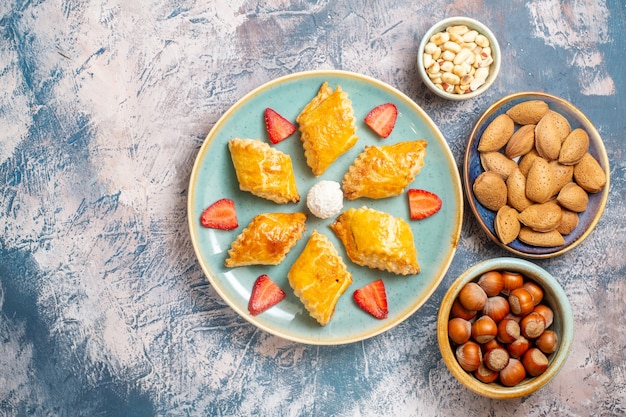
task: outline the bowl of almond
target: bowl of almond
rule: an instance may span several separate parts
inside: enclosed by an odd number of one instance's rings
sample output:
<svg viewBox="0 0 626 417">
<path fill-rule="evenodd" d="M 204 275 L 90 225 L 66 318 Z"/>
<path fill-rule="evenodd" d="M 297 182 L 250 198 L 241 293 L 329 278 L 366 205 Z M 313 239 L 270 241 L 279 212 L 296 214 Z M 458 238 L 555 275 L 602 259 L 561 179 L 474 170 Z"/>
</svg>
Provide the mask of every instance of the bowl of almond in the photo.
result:
<svg viewBox="0 0 626 417">
<path fill-rule="evenodd" d="M 549 258 L 563 254 L 581 244 L 591 233 L 602 216 L 608 198 L 610 177 L 608 156 L 601 137 L 591 121 L 575 106 L 562 98 L 542 92 L 521 92 L 506 96 L 492 104 L 479 118 L 471 131 L 464 159 L 463 174 L 464 189 L 471 209 L 479 223 L 490 239 L 501 247 L 517 255 L 528 258 Z"/>
</svg>

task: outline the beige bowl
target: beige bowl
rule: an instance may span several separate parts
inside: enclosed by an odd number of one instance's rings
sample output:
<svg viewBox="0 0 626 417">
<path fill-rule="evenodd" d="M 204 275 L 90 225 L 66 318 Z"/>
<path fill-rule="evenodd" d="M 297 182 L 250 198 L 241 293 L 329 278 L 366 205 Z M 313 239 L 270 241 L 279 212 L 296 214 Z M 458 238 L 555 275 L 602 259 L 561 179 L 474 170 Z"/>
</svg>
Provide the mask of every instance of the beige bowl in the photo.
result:
<svg viewBox="0 0 626 417">
<path fill-rule="evenodd" d="M 494 82 L 498 75 L 501 63 L 501 54 L 499 44 L 496 37 L 490 29 L 482 23 L 474 19 L 467 17 L 452 17 L 443 20 L 432 26 L 424 35 L 418 48 L 417 61 L 417 65 L 418 71 L 425 85 L 435 94 L 445 99 L 457 101 L 471 99 L 485 92 Z M 484 35 L 489 41 L 493 62 L 490 67 L 489 74 L 485 80 L 485 82 L 474 91 L 468 92 L 461 94 L 445 91 L 438 87 L 432 80 L 425 67 L 424 56 L 424 51 L 432 36 L 440 32 L 444 31 L 451 26 L 459 26 L 464 24 L 471 30 L 475 30 L 480 34 Z"/>
<path fill-rule="evenodd" d="M 472 391 L 483 396 L 496 399 L 510 399 L 526 396 L 538 390 L 554 378 L 565 363 L 569 354 L 573 340 L 574 322 L 569 300 L 560 285 L 550 273 L 531 262 L 523 259 L 503 257 L 486 260 L 471 267 L 456 279 L 445 294 L 440 306 L 437 323 L 437 335 L 439 347 L 445 364 L 457 380 L 463 385 Z M 544 289 L 544 297 L 542 303 L 548 305 L 554 312 L 553 324 L 549 328 L 557 333 L 559 340 L 558 349 L 549 356 L 549 366 L 541 375 L 534 377 L 528 377 L 518 384 L 512 387 L 506 387 L 498 382 L 484 383 L 474 377 L 460 366 L 455 356 L 455 349 L 448 335 L 448 322 L 450 318 L 450 311 L 453 303 L 466 283 L 477 280 L 482 274 L 492 270 L 517 272 L 539 284 Z"/>
</svg>

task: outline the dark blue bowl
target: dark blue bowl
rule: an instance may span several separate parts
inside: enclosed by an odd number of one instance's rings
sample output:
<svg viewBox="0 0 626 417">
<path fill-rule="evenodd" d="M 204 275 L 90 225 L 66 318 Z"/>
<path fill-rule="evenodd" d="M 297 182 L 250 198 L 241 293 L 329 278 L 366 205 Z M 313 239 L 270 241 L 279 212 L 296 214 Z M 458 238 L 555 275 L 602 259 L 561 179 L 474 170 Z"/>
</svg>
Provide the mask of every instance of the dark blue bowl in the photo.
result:
<svg viewBox="0 0 626 417">
<path fill-rule="evenodd" d="M 506 96 L 492 104 L 480 117 L 471 131 L 465 155 L 463 171 L 463 184 L 470 207 L 476 218 L 491 240 L 501 247 L 517 255 L 528 258 L 551 258 L 562 254 L 572 249 L 578 245 L 592 232 L 603 212 L 608 198 L 610 177 L 608 157 L 602 139 L 592 123 L 580 110 L 564 99 L 542 92 L 521 92 Z M 589 153 L 594 156 L 604 170 L 607 178 L 607 182 L 604 188 L 598 193 L 590 194 L 587 209 L 579 215 L 579 224 L 572 233 L 563 236 L 566 242 L 562 245 L 555 247 L 539 247 L 528 245 L 517 239 L 507 245 L 502 244 L 495 233 L 494 224 L 496 213 L 482 206 L 475 197 L 472 190 L 472 185 L 477 177 L 483 172 L 477 148 L 480 137 L 485 129 L 493 119 L 515 105 L 528 100 L 542 100 L 548 104 L 551 109 L 566 117 L 573 129 L 581 127 L 587 131 L 590 140 Z"/>
</svg>

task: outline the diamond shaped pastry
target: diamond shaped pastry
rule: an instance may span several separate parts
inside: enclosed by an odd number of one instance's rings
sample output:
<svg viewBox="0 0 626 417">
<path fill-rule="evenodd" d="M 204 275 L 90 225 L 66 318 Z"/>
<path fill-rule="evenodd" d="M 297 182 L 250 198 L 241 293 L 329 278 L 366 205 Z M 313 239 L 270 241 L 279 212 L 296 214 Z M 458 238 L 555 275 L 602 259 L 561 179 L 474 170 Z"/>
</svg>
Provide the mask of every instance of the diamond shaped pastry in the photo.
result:
<svg viewBox="0 0 626 417">
<path fill-rule="evenodd" d="M 401 218 L 396 218 L 387 213 L 363 206 L 358 209 L 350 209 L 342 213 L 330 226 L 344 245 L 349 258 L 356 264 L 374 269 L 384 270 L 401 275 L 419 274 L 420 269 L 417 259 L 417 252 L 412 231 L 408 223 Z"/>
<path fill-rule="evenodd" d="M 324 326 L 329 323 L 334 313 L 338 300 L 352 282 L 352 276 L 331 241 L 324 235 L 314 230 L 304 249 L 295 262 L 288 273 L 288 280 L 296 295 L 302 302 L 309 313 L 320 325 Z"/>
<path fill-rule="evenodd" d="M 366 146 L 364 150 L 355 160 L 344 177 L 342 183 L 344 196 L 350 200 L 362 197 L 378 199 L 400 195 L 408 185 L 412 182 L 423 166 L 426 153 L 427 142 L 423 140 L 415 140 L 380 146 Z"/>
<path fill-rule="evenodd" d="M 277 265 L 282 262 L 288 253 L 302 236 L 305 229 L 306 214 L 299 212 L 293 213 L 265 213 L 257 215 L 241 233 L 232 244 L 228 252 L 229 256 L 225 261 L 226 267 L 236 267 L 250 265 Z"/>
<path fill-rule="evenodd" d="M 300 198 L 297 187 L 291 159 L 289 155 L 271 147 L 266 143 L 259 140 L 235 138 L 227 142 L 241 190 L 250 192 L 255 195 L 281 204 L 292 202 L 297 203 Z"/>
<path fill-rule="evenodd" d="M 303 144 L 306 161 L 315 176 L 320 176 L 340 156 L 356 144 L 358 138 L 356 134 L 356 124 L 352 104 L 346 92 L 338 85 L 334 91 L 325 81 L 320 88 L 318 93 L 303 109 L 296 119 Z"/>
</svg>

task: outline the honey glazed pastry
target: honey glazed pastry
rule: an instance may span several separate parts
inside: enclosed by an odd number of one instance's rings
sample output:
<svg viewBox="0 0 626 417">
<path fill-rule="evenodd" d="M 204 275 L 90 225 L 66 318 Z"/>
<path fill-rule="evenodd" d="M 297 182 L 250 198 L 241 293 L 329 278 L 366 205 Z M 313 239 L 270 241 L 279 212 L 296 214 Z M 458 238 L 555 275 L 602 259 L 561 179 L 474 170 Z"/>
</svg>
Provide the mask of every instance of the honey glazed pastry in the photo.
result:
<svg viewBox="0 0 626 417">
<path fill-rule="evenodd" d="M 257 215 L 241 233 L 232 244 L 228 252 L 229 256 L 225 261 L 226 267 L 236 267 L 250 265 L 277 265 L 282 262 L 288 253 L 302 236 L 305 229 L 306 214 L 299 212 L 294 213 L 266 213 Z"/>
<path fill-rule="evenodd" d="M 338 85 L 334 91 L 325 81 L 320 88 L 318 94 L 308 103 L 297 117 L 296 122 L 298 123 L 307 163 L 315 176 L 320 176 L 340 156 L 356 144 L 358 138 L 356 134 L 356 124 L 352 104 L 346 92 Z"/>
<path fill-rule="evenodd" d="M 229 141 L 228 145 L 230 153 L 241 190 L 250 192 L 255 195 L 281 204 L 292 202 L 297 203 L 300 198 L 297 187 L 291 159 L 289 155 L 271 147 L 266 143 L 259 140 L 235 138 Z"/>
<path fill-rule="evenodd" d="M 375 199 L 387 198 L 401 194 L 408 185 L 412 182 L 423 166 L 426 153 L 427 142 L 423 140 L 415 140 L 395 143 L 390 145 L 378 146 L 365 146 L 364 150 L 355 160 L 344 177 L 342 181 L 344 196 L 350 200 L 363 197 Z"/>
<path fill-rule="evenodd" d="M 310 239 L 288 273 L 288 280 L 295 293 L 309 313 L 320 325 L 324 326 L 328 324 L 334 313 L 338 301 L 341 296 L 352 283 L 352 276 L 332 243 L 325 235 L 313 230 Z"/>
<path fill-rule="evenodd" d="M 417 259 L 417 252 L 414 242 L 414 238 L 409 224 L 401 218 L 396 218 L 387 213 L 363 206 L 358 209 L 350 209 L 342 213 L 330 226 L 344 245 L 349 258 L 356 264 L 374 269 L 384 270 L 401 275 L 419 274 L 420 269 Z"/>
</svg>

